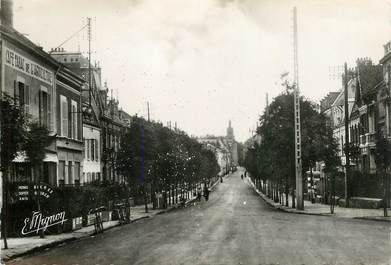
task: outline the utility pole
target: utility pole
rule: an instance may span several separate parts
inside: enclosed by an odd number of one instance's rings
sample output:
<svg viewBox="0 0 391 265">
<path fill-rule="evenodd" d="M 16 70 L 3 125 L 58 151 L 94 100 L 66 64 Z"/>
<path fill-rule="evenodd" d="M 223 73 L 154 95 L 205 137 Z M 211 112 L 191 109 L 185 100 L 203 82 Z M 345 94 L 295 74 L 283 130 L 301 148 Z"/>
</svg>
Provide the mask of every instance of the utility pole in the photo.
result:
<svg viewBox="0 0 391 265">
<path fill-rule="evenodd" d="M 297 10 L 295 6 L 293 9 L 293 14 L 294 46 L 294 106 L 295 130 L 295 136 L 294 134 L 295 142 L 295 157 L 296 179 L 296 197 L 297 203 L 296 208 L 299 210 L 304 210 L 303 191 L 302 169 L 301 152 L 301 136 L 300 113 L 300 103 L 299 88 L 298 65 L 298 50 L 297 27 Z"/>
<path fill-rule="evenodd" d="M 87 18 L 87 26 L 88 44 L 88 74 L 89 92 L 89 106 L 91 106 L 91 98 L 92 86 L 91 69 L 91 18 Z"/>
<path fill-rule="evenodd" d="M 349 143 L 350 145 L 349 136 L 349 119 L 348 98 L 348 75 L 347 64 L 345 61 L 344 66 L 344 116 L 345 122 L 344 120 L 345 134 L 345 161 L 346 159 L 345 166 L 345 193 L 346 207 L 349 207 L 349 191 L 348 187 L 349 183 L 350 163 L 350 156 L 349 151 L 350 153 Z"/>
</svg>

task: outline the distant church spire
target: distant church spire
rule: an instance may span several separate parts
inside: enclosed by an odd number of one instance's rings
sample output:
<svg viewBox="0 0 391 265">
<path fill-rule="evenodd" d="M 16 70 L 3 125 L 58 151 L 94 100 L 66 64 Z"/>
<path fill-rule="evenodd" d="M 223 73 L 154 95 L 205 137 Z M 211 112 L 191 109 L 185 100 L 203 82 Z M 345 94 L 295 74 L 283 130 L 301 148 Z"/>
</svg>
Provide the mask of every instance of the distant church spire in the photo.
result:
<svg viewBox="0 0 391 265">
<path fill-rule="evenodd" d="M 227 130 L 227 138 L 232 139 L 234 139 L 234 134 L 233 129 L 231 125 L 231 120 L 229 120 L 229 122 Z"/>
</svg>

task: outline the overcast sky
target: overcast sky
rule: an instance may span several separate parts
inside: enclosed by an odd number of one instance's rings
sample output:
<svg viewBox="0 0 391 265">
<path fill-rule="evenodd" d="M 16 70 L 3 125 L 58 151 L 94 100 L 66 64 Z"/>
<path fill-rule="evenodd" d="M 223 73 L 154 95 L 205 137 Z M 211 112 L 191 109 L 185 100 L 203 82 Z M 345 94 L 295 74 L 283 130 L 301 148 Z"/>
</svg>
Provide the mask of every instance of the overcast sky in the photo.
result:
<svg viewBox="0 0 391 265">
<path fill-rule="evenodd" d="M 339 91 L 342 81 L 330 79 L 330 67 L 342 65 L 345 60 L 352 66 L 358 57 L 370 57 L 376 64 L 383 55 L 383 46 L 391 37 L 391 20 L 390 3 L 385 0 L 310 0 L 306 1 L 272 0 L 69 0 L 14 0 L 14 27 L 47 50 L 57 46 L 82 27 L 88 16 L 93 18 L 93 59 L 101 62 L 103 80 L 119 95 L 120 105 L 131 114 L 146 115 L 146 101 L 150 102 L 152 118 L 163 122 L 176 121 L 179 127 L 191 135 L 202 135 L 207 134 L 224 135 L 229 120 L 231 119 L 237 141 L 245 141 L 251 134 L 248 129 L 254 129 L 257 120 L 265 106 L 265 94 L 269 92 L 269 101 L 283 90 L 279 81 L 280 74 L 286 71 L 292 72 L 293 44 L 292 31 L 292 6 L 298 7 L 299 54 L 299 86 L 303 95 L 317 102 L 330 91 Z M 62 47 L 69 51 L 87 51 L 86 31 L 83 31 Z"/>
</svg>

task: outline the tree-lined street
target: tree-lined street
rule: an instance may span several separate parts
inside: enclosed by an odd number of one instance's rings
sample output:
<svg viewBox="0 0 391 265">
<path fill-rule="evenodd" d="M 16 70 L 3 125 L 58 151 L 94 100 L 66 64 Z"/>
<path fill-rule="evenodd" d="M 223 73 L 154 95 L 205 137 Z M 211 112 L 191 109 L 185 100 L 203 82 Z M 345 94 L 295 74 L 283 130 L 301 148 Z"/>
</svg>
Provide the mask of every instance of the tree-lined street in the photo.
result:
<svg viewBox="0 0 391 265">
<path fill-rule="evenodd" d="M 390 223 L 315 216 L 283 213 L 268 206 L 247 183 L 248 178 L 241 180 L 242 168 L 217 185 L 208 202 L 203 201 L 193 206 L 177 210 L 129 225 L 115 228 L 103 234 L 33 255 L 12 260 L 6 264 L 65 264 L 233 264 L 387 264 L 390 260 Z"/>
</svg>

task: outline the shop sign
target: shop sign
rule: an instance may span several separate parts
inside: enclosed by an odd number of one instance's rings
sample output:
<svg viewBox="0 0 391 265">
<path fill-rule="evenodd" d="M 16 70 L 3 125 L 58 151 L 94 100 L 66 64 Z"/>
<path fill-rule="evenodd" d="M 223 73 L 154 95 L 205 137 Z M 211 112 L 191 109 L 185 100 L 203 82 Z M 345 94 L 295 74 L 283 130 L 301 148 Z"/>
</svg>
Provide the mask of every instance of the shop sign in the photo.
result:
<svg viewBox="0 0 391 265">
<path fill-rule="evenodd" d="M 21 184 L 17 186 L 16 194 L 19 201 L 25 201 L 36 198 L 38 196 L 45 198 L 43 199 L 48 199 L 52 197 L 54 193 L 54 189 L 46 184 Z"/>
<path fill-rule="evenodd" d="M 37 233 L 41 230 L 45 231 L 47 228 L 58 224 L 62 224 L 68 220 L 66 219 L 65 218 L 65 211 L 64 211 L 48 216 L 44 217 L 41 212 L 33 212 L 31 219 L 29 218 L 25 218 L 24 223 L 24 225 L 21 231 L 22 235 L 27 235 L 33 233 Z"/>
<path fill-rule="evenodd" d="M 49 70 L 41 65 L 32 61 L 12 50 L 6 47 L 5 50 L 5 63 L 12 68 L 28 75 L 50 85 L 54 84 L 53 83 L 53 72 Z"/>
</svg>

